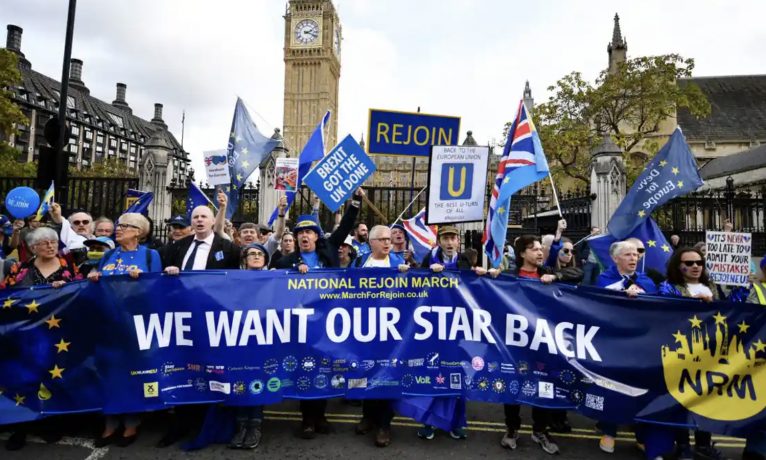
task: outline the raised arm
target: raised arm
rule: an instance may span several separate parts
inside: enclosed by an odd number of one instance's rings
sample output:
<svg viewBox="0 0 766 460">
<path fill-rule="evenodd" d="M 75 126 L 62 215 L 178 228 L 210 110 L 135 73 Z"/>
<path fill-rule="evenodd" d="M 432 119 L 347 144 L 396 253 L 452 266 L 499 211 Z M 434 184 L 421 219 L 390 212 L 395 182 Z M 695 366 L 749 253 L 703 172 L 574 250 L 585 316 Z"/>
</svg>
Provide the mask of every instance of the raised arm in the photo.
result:
<svg viewBox="0 0 766 460">
<path fill-rule="evenodd" d="M 355 191 L 350 205 L 345 212 L 338 228 L 333 232 L 329 238 L 329 242 L 336 248 L 340 246 L 352 230 L 359 213 L 362 199 L 364 196 L 364 190 L 360 187 Z"/>
</svg>

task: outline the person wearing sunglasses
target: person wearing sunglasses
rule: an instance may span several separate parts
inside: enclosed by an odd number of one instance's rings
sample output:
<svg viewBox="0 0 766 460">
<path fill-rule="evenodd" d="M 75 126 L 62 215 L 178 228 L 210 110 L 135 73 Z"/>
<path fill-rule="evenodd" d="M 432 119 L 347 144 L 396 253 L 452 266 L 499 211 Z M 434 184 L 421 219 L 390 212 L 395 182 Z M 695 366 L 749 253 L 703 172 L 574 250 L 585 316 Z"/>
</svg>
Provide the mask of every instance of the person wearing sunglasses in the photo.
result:
<svg viewBox="0 0 766 460">
<path fill-rule="evenodd" d="M 89 213 L 83 211 L 81 212 L 76 212 L 69 216 L 68 220 L 74 232 L 88 239 L 95 238 L 94 232 L 95 226 L 94 220 Z"/>
<path fill-rule="evenodd" d="M 578 284 L 584 279 L 584 272 L 582 268 L 577 267 L 573 243 L 569 238 L 561 237 L 560 248 L 555 254 L 555 261 L 552 267 L 558 281 L 571 284 Z M 551 252 L 553 253 L 553 247 Z"/>
<path fill-rule="evenodd" d="M 668 261 L 667 270 L 667 280 L 660 285 L 660 295 L 674 297 L 683 297 L 699 299 L 708 302 L 721 299 L 718 287 L 709 279 L 705 265 L 705 258 L 698 249 L 683 247 L 676 250 Z M 690 445 L 688 430 L 683 429 L 678 431 L 676 438 L 676 454 L 678 458 L 723 458 L 720 452 L 712 445 L 710 432 L 695 431 L 695 445 L 693 451 Z"/>
</svg>

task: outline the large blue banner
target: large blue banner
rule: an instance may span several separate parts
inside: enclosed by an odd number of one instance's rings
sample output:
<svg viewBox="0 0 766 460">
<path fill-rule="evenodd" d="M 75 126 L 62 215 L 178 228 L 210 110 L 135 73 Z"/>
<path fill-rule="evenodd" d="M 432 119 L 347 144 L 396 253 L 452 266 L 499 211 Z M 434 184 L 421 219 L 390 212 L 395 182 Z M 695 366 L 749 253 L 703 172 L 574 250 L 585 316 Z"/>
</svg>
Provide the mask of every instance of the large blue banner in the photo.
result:
<svg viewBox="0 0 766 460">
<path fill-rule="evenodd" d="M 370 109 L 367 152 L 374 154 L 429 156 L 433 145 L 458 145 L 458 140 L 461 118 L 457 117 L 415 113 L 399 112 L 375 109 Z"/>
<path fill-rule="evenodd" d="M 307 274 L 241 271 L 185 273 L 178 277 L 150 273 L 135 281 L 126 277 L 102 278 L 99 283 L 73 282 L 57 290 L 48 287 L 0 292 L 0 423 L 33 419 L 43 414 L 101 410 L 107 413 L 138 412 L 187 403 L 268 404 L 287 398 L 400 398 L 407 395 L 460 396 L 471 400 L 528 404 L 576 410 L 596 419 L 626 422 L 637 420 L 689 425 L 733 435 L 763 424 L 766 417 L 766 316 L 761 306 L 646 297 L 631 299 L 618 292 L 516 279 L 506 275 L 494 280 L 468 272 L 435 274 L 423 271 L 401 274 L 384 268 L 360 271 L 313 271 Z"/>
</svg>

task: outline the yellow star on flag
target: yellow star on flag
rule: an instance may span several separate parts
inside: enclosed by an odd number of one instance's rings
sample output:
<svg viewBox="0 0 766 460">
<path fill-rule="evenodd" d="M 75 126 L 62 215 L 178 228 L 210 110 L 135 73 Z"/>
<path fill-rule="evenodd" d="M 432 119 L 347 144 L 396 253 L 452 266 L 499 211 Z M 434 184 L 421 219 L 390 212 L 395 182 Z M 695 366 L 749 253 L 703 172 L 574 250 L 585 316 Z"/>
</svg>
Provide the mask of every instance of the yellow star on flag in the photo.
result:
<svg viewBox="0 0 766 460">
<path fill-rule="evenodd" d="M 755 343 L 754 342 L 753 346 L 756 350 L 755 351 L 757 352 L 762 351 L 766 351 L 766 343 L 765 343 L 760 339 Z"/>
<path fill-rule="evenodd" d="M 52 369 L 48 371 L 51 375 L 52 377 L 50 378 L 54 379 L 59 378 L 63 378 L 62 374 L 65 369 L 66 368 L 60 368 L 55 364 L 53 369 Z"/>
<path fill-rule="evenodd" d="M 237 186 L 235 185 L 230 186 L 232 187 L 232 190 L 237 190 Z"/>
<path fill-rule="evenodd" d="M 642 218 L 645 217 L 646 214 L 644 210 L 640 210 L 638 213 L 638 216 Z"/>
<path fill-rule="evenodd" d="M 685 335 L 680 332 L 680 330 L 678 330 L 677 333 L 673 334 L 673 338 L 674 337 L 676 342 L 679 343 L 684 343 L 682 342 L 686 339 Z"/>
<path fill-rule="evenodd" d="M 249 166 L 249 162 L 246 160 L 242 162 L 242 165 L 244 168 L 248 168 Z"/>
<path fill-rule="evenodd" d="M 241 182 L 243 181 L 243 178 L 241 174 L 237 174 L 237 176 L 236 176 L 238 181 Z"/>
<path fill-rule="evenodd" d="M 498 207 L 498 214 L 504 214 L 505 210 L 505 208 L 504 207 L 500 207 L 499 209 Z"/>
<path fill-rule="evenodd" d="M 725 325 L 725 323 L 726 317 L 724 316 L 719 312 L 717 314 L 713 316 L 717 325 L 719 324 L 721 325 Z"/>
<path fill-rule="evenodd" d="M 23 405 L 25 401 L 25 396 L 20 395 L 17 393 L 14 398 L 16 405 L 16 406 Z"/>
<path fill-rule="evenodd" d="M 510 179 L 511 178 L 507 177 L 503 180 L 503 183 L 507 183 L 505 184 L 509 183 Z"/>
<path fill-rule="evenodd" d="M 241 154 L 246 155 L 250 154 L 249 153 L 248 149 L 246 148 L 248 147 L 243 147 L 241 150 Z"/>
<path fill-rule="evenodd" d="M 702 320 L 701 320 L 695 315 L 694 317 L 689 319 L 692 328 L 701 328 L 701 326 Z"/>
<path fill-rule="evenodd" d="M 750 325 L 746 324 L 744 320 L 739 324 L 737 325 L 739 329 L 739 333 L 746 333 L 747 331 L 750 327 Z"/>
<path fill-rule="evenodd" d="M 683 181 L 679 181 L 678 180 L 677 185 L 679 188 L 683 188 L 684 184 Z"/>
<path fill-rule="evenodd" d="M 668 164 L 666 160 L 661 160 L 659 163 L 660 166 L 663 167 Z"/>
<path fill-rule="evenodd" d="M 236 142 L 240 142 L 242 139 L 242 137 L 240 136 L 236 136 Z"/>
<path fill-rule="evenodd" d="M 39 312 L 38 311 L 39 304 L 35 301 L 37 300 L 34 300 L 30 303 L 25 305 L 25 306 L 28 310 L 29 315 L 30 314 Z"/>
<path fill-rule="evenodd" d="M 11 306 L 18 300 L 16 300 L 9 298 L 3 302 L 3 304 L 2 308 L 5 309 L 13 307 Z"/>
<path fill-rule="evenodd" d="M 63 320 L 60 318 L 56 318 L 55 315 L 51 315 L 51 317 L 47 320 L 44 322 L 48 324 L 49 330 L 55 327 L 56 328 L 60 328 L 60 322 Z"/>
<path fill-rule="evenodd" d="M 651 247 L 656 247 L 656 241 L 654 240 L 648 240 L 647 243 L 648 246 Z"/>
<path fill-rule="evenodd" d="M 678 175 L 680 171 L 679 168 L 675 167 L 672 167 L 671 171 L 674 175 Z"/>
<path fill-rule="evenodd" d="M 665 252 L 670 252 L 670 247 L 666 244 L 662 245 L 661 247 L 664 253 Z"/>
<path fill-rule="evenodd" d="M 72 342 L 67 342 L 62 338 L 58 344 L 54 344 L 54 347 L 58 348 L 57 349 L 57 354 L 63 352 L 69 352 L 68 348 L 71 343 Z"/>
</svg>

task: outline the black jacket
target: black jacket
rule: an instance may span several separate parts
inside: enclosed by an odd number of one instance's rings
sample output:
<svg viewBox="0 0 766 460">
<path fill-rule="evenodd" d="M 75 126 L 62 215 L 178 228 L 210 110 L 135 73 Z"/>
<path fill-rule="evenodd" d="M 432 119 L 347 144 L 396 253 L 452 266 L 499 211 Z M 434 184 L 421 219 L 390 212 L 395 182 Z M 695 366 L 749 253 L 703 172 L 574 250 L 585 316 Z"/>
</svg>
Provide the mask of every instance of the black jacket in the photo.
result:
<svg viewBox="0 0 766 460">
<path fill-rule="evenodd" d="M 327 238 L 318 238 L 316 245 L 316 252 L 322 266 L 328 268 L 338 268 L 340 265 L 338 254 L 338 248 L 342 244 L 353 228 L 354 224 L 359 213 L 359 207 L 350 204 L 347 209 L 342 218 L 338 228 Z M 291 268 L 295 268 L 302 263 L 302 260 L 297 242 L 296 243 L 296 249 L 293 253 L 280 257 L 276 264 L 276 268 L 280 269 Z"/>
<path fill-rule="evenodd" d="M 223 269 L 228 268 L 235 269 L 240 267 L 240 250 L 238 246 L 216 234 L 214 237 L 208 257 L 205 269 Z M 167 263 L 167 266 L 175 266 L 182 269 L 183 260 L 189 248 L 195 239 L 195 235 L 190 235 L 172 244 L 167 246 L 166 252 L 163 258 L 163 264 Z M 221 254 L 217 257 L 216 258 L 216 254 Z"/>
</svg>

